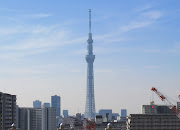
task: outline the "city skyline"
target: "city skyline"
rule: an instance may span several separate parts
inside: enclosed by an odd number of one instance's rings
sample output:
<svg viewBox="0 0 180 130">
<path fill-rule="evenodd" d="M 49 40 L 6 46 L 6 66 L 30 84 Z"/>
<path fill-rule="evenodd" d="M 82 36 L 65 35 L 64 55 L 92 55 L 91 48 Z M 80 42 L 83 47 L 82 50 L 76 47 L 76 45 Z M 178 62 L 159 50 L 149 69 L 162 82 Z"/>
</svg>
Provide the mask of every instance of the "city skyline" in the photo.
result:
<svg viewBox="0 0 180 130">
<path fill-rule="evenodd" d="M 128 113 L 140 113 L 141 104 L 148 104 L 151 100 L 151 87 L 155 86 L 170 97 L 177 100 L 180 93 L 179 88 L 180 71 L 179 52 L 180 52 L 179 23 L 180 18 L 179 13 L 179 0 L 174 0 L 173 2 L 169 0 L 165 1 L 161 0 L 157 1 L 153 0 L 149 2 L 148 0 L 122 1 L 115 0 L 114 2 L 106 1 L 84 1 L 80 0 L 79 2 L 71 1 L 71 5 L 68 1 L 56 1 L 52 2 L 44 1 L 37 1 L 33 0 L 28 2 L 18 0 L 15 4 L 7 1 L 1 2 L 0 9 L 0 59 L 1 63 L 0 68 L 1 75 L 0 76 L 0 91 L 17 95 L 17 104 L 21 107 L 32 107 L 32 102 L 38 100 L 45 102 L 50 102 L 53 95 L 58 95 L 62 97 L 62 110 L 69 110 L 70 115 L 74 114 L 78 112 L 85 113 L 86 81 L 87 67 L 83 57 L 86 53 L 86 45 L 88 28 L 88 9 L 92 8 L 93 26 L 92 30 L 94 43 L 94 52 L 96 55 L 96 61 L 94 65 L 95 80 L 96 110 L 103 109 L 113 109 L 114 112 L 120 113 L 122 108 L 127 109 Z M 154 97 L 155 103 L 163 104 L 155 95 Z"/>
</svg>

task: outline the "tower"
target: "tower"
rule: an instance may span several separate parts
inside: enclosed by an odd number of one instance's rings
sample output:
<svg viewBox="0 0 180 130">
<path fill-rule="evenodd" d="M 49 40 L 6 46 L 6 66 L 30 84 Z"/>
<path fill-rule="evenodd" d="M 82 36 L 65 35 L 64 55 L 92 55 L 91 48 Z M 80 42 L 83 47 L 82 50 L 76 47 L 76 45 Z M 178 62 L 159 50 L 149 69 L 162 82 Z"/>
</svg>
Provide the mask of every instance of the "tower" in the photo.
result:
<svg viewBox="0 0 180 130">
<path fill-rule="evenodd" d="M 87 67 L 87 81 L 86 96 L 86 100 L 85 113 L 85 117 L 89 119 L 91 119 L 95 118 L 95 107 L 94 90 L 94 79 L 93 68 L 93 64 L 95 57 L 95 55 L 93 55 L 93 47 L 92 42 L 93 44 L 91 29 L 91 9 L 89 9 L 89 30 L 87 44 L 88 42 L 87 51 L 88 49 L 88 54 L 86 55 Z"/>
</svg>

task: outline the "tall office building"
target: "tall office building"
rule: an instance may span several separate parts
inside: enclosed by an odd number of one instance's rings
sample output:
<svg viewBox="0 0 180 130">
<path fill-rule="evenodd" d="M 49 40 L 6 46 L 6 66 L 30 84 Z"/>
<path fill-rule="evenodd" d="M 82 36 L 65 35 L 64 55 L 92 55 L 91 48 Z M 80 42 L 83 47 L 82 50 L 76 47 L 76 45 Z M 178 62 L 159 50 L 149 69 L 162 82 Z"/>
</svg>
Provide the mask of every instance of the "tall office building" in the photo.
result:
<svg viewBox="0 0 180 130">
<path fill-rule="evenodd" d="M 56 108 L 48 107 L 47 107 L 43 105 L 42 110 L 42 130 L 56 130 L 57 129 L 56 124 Z"/>
<path fill-rule="evenodd" d="M 27 119 L 28 129 L 26 130 L 41 130 L 42 128 L 42 109 L 40 108 L 29 108 L 27 111 Z"/>
<path fill-rule="evenodd" d="M 50 103 L 45 103 L 42 105 L 48 108 L 50 107 Z"/>
<path fill-rule="evenodd" d="M 56 116 L 59 116 L 60 118 L 61 114 L 61 97 L 56 95 L 55 96 L 51 96 L 51 107 L 56 108 Z"/>
<path fill-rule="evenodd" d="M 64 118 L 68 117 L 69 115 L 68 114 L 68 110 L 63 110 L 63 114 Z"/>
<path fill-rule="evenodd" d="M 88 49 L 88 54 L 86 55 L 87 69 L 87 81 L 86 100 L 85 113 L 85 117 L 90 119 L 94 119 L 95 117 L 95 107 L 94 90 L 94 80 L 93 67 L 93 63 L 95 59 L 95 55 L 93 55 L 93 44 L 92 44 L 93 42 L 91 30 L 91 10 L 89 10 L 89 32 L 88 37 L 89 37 L 87 41 L 88 42 L 87 51 Z"/>
<path fill-rule="evenodd" d="M 42 102 L 38 100 L 34 100 L 36 101 L 33 101 L 33 107 L 36 108 L 41 108 Z"/>
<path fill-rule="evenodd" d="M 27 112 L 29 108 L 25 108 L 17 107 L 17 123 L 16 127 L 21 129 L 22 130 L 28 130 L 28 112 Z"/>
<path fill-rule="evenodd" d="M 7 130 L 12 127 L 10 126 L 14 123 L 16 123 L 16 95 L 13 95 L 5 93 L 0 92 L 0 130 Z"/>
<path fill-rule="evenodd" d="M 44 104 L 42 108 L 24 108 L 18 107 L 18 119 L 17 128 L 20 128 L 20 130 L 56 130 L 56 108 L 54 108 L 46 107 Z"/>
<path fill-rule="evenodd" d="M 122 121 L 126 122 L 127 120 L 127 110 L 125 109 L 121 109 L 121 112 L 120 121 Z"/>
<path fill-rule="evenodd" d="M 113 120 L 112 117 L 113 116 L 112 109 L 100 109 L 99 111 L 99 115 L 102 115 L 103 121 L 104 122 L 112 121 Z"/>
<path fill-rule="evenodd" d="M 108 114 L 108 115 L 112 115 L 112 109 L 100 109 L 99 111 L 99 115 L 103 115 L 101 116 Z"/>
<path fill-rule="evenodd" d="M 121 117 L 127 117 L 127 110 L 125 109 L 121 109 Z"/>
<path fill-rule="evenodd" d="M 18 115 L 19 111 L 19 107 L 20 106 L 16 105 L 16 122 L 14 123 L 17 128 L 18 128 L 19 118 L 19 113 Z"/>
</svg>

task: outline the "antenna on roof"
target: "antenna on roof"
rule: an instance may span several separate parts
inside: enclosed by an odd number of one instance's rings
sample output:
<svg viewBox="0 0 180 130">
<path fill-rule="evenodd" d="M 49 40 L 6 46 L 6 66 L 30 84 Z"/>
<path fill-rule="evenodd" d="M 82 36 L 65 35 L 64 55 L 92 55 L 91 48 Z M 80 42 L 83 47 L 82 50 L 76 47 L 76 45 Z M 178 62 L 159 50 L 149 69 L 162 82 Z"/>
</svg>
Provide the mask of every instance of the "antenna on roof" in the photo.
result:
<svg viewBox="0 0 180 130">
<path fill-rule="evenodd" d="M 91 33 L 91 9 L 89 9 L 89 33 Z"/>
</svg>

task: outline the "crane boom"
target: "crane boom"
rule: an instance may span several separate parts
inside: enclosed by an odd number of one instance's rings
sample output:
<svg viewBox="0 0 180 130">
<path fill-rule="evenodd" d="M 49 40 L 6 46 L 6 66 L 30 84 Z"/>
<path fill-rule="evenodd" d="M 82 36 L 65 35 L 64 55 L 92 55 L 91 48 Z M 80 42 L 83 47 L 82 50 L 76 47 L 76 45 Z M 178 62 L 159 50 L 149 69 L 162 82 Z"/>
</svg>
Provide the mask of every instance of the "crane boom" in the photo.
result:
<svg viewBox="0 0 180 130">
<path fill-rule="evenodd" d="M 92 124 L 88 119 L 84 118 L 84 119 L 89 125 L 85 127 L 84 126 L 84 122 L 82 127 L 81 129 L 83 130 L 84 129 L 92 130 L 96 130 L 95 129 L 96 124 Z"/>
<path fill-rule="evenodd" d="M 153 86 L 151 90 L 157 94 L 159 98 L 167 104 L 167 105 L 178 118 L 180 119 L 180 112 L 179 111 L 173 103 L 165 96 L 159 91 L 154 87 Z"/>
</svg>

